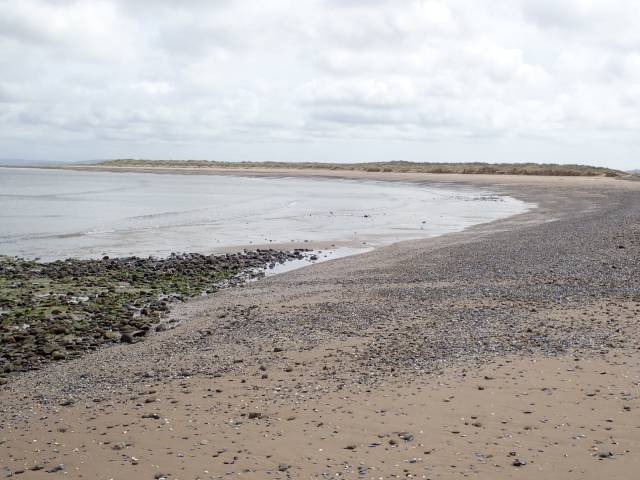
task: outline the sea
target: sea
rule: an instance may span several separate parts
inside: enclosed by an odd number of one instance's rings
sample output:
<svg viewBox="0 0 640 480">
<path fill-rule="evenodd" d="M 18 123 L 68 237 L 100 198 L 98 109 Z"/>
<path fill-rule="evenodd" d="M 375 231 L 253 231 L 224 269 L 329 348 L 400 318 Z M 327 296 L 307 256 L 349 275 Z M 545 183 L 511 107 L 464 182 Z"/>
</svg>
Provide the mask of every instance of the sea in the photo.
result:
<svg viewBox="0 0 640 480">
<path fill-rule="evenodd" d="M 26 168 L 0 168 L 0 255 L 36 258 L 45 261 L 67 258 L 98 258 L 104 256 L 166 256 L 172 253 L 220 253 L 256 248 L 286 248 L 305 247 L 357 252 L 405 240 L 424 238 L 460 231 L 473 225 L 492 221 L 528 211 L 532 205 L 510 197 L 474 188 L 402 182 L 286 177 L 251 177 L 227 175 L 189 175 Z"/>
</svg>

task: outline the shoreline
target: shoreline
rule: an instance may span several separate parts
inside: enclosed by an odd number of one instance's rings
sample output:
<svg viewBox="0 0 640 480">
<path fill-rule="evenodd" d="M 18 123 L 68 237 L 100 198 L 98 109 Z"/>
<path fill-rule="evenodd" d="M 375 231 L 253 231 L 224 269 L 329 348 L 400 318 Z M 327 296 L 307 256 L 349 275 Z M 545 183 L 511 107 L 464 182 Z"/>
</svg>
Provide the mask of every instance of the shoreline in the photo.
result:
<svg viewBox="0 0 640 480">
<path fill-rule="evenodd" d="M 440 237 L 401 242 L 366 253 L 278 275 L 259 282 L 182 305 L 174 314 L 185 320 L 177 329 L 156 335 L 147 342 L 100 351 L 83 358 L 23 375 L 2 388 L 3 446 L 14 471 L 39 462 L 92 476 L 153 478 L 158 473 L 172 474 L 166 478 L 218 478 L 232 472 L 251 478 L 319 478 L 339 471 L 347 478 L 397 475 L 413 478 L 456 478 L 464 472 L 482 478 L 538 478 L 545 472 L 560 478 L 625 478 L 639 466 L 638 427 L 631 417 L 640 405 L 637 386 L 640 305 L 638 220 L 640 216 L 640 184 L 612 179 L 572 177 L 465 178 L 461 183 L 488 186 L 540 205 L 536 210 Z M 65 448 L 29 453 L 23 435 L 40 443 L 64 442 Z M 415 181 L 435 181 L 421 174 Z M 58 419 L 60 431 L 46 416 Z M 606 391 L 629 393 L 607 397 Z M 188 416 L 196 422 L 185 429 Z M 585 433 L 583 443 L 572 437 Z"/>
</svg>

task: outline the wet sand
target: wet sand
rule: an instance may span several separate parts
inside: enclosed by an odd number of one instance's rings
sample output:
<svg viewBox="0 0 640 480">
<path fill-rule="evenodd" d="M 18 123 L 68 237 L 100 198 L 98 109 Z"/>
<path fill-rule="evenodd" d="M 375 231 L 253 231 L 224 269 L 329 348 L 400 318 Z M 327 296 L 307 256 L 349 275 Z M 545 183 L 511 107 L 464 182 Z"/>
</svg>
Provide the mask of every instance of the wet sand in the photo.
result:
<svg viewBox="0 0 640 480">
<path fill-rule="evenodd" d="M 0 466 L 20 478 L 52 478 L 65 472 L 71 478 L 340 478 L 633 478 L 640 464 L 639 390 L 640 386 L 640 184 L 615 179 L 365 174 L 355 176 L 480 184 L 540 206 L 534 211 L 443 237 L 402 243 L 276 276 L 184 305 L 174 311 L 182 325 L 139 344 L 102 349 L 83 358 L 14 377 L 1 388 Z"/>
</svg>

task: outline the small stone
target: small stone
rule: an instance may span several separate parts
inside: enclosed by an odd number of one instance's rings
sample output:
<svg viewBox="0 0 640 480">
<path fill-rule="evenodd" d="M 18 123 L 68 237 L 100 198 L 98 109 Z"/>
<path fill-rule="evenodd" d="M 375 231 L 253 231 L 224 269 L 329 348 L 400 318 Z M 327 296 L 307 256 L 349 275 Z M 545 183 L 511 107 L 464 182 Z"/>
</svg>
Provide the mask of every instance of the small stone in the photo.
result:
<svg viewBox="0 0 640 480">
<path fill-rule="evenodd" d="M 59 350 L 55 350 L 51 355 L 52 359 L 55 360 L 62 360 L 66 358 L 66 355 L 62 352 Z"/>
<path fill-rule="evenodd" d="M 46 469 L 47 473 L 54 473 L 65 470 L 64 469 L 64 464 L 60 464 L 47 470 Z"/>
<path fill-rule="evenodd" d="M 111 330 L 107 331 L 103 334 L 106 339 L 113 340 L 119 340 L 121 336 L 121 335 L 119 332 L 115 331 L 109 331 Z"/>
<path fill-rule="evenodd" d="M 51 344 L 45 344 L 42 348 L 42 352 L 47 355 L 50 355 L 58 349 L 57 345 Z"/>
<path fill-rule="evenodd" d="M 126 332 L 124 334 L 123 332 L 120 338 L 120 341 L 124 343 L 133 343 L 135 340 L 134 336 L 130 333 Z"/>
</svg>

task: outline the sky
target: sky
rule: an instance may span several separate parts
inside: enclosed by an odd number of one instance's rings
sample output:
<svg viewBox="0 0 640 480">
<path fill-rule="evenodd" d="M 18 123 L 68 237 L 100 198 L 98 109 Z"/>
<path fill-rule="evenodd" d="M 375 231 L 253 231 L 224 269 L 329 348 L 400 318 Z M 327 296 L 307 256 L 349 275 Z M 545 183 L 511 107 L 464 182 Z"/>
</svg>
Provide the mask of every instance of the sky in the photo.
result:
<svg viewBox="0 0 640 480">
<path fill-rule="evenodd" d="M 203 0 L 108 0 L 0 0 L 0 159 L 75 161 L 116 158 L 206 159 L 228 161 L 459 161 L 583 163 L 626 169 L 640 168 L 640 10 L 637 0 Z"/>
</svg>

